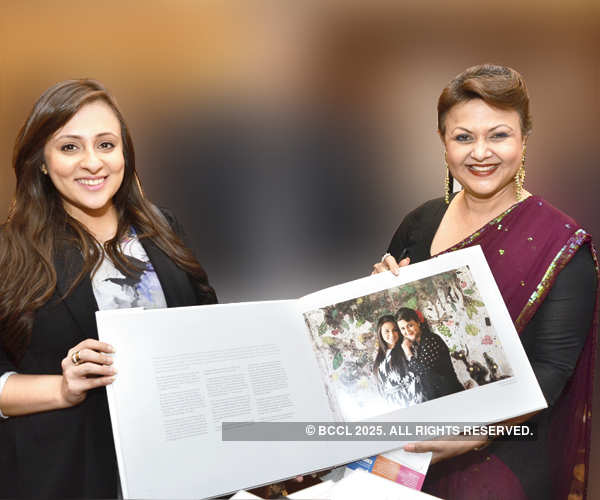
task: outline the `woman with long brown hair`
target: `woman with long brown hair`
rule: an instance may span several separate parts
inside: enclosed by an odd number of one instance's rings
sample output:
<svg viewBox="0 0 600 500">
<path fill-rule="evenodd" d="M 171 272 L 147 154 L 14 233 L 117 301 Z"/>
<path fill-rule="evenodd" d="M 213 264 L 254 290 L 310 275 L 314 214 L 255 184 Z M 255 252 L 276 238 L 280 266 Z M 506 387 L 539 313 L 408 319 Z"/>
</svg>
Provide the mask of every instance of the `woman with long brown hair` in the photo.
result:
<svg viewBox="0 0 600 500">
<path fill-rule="evenodd" d="M 117 376 L 111 365 L 111 346 L 98 341 L 94 312 L 100 308 L 185 306 L 214 303 L 217 299 L 200 264 L 183 242 L 181 228 L 169 213 L 157 208 L 145 198 L 136 173 L 133 144 L 127 127 L 115 100 L 100 83 L 90 80 L 69 80 L 51 87 L 39 98 L 18 135 L 12 159 L 16 177 L 16 194 L 6 222 L 0 229 L 0 411 L 4 421 L 0 422 L 0 497 L 116 497 L 118 490 L 118 476 L 105 388 Z"/>
<path fill-rule="evenodd" d="M 403 339 L 395 317 L 391 315 L 384 315 L 379 318 L 376 326 L 378 350 L 374 362 L 373 371 L 380 394 L 391 404 L 400 407 L 407 407 L 424 402 L 421 380 L 414 372 L 409 369 L 408 362 L 403 350 L 410 341 Z"/>
</svg>

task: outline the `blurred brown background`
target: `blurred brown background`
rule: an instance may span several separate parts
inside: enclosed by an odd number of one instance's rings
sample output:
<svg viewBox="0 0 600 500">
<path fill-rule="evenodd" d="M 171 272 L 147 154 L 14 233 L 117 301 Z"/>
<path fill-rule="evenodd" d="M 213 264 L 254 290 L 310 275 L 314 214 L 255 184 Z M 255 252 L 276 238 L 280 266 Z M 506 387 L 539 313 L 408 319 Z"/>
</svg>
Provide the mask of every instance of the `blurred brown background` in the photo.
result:
<svg viewBox="0 0 600 500">
<path fill-rule="evenodd" d="M 473 0 L 404 2 L 335 0 L 317 2 L 149 0 L 142 2 L 109 0 L 95 5 L 64 1 L 1 1 L 0 10 L 0 220 L 5 218 L 15 184 L 10 164 L 13 139 L 36 98 L 51 84 L 68 78 L 93 77 L 109 87 L 120 102 L 136 143 L 139 171 L 148 196 L 158 204 L 172 208 L 184 224 L 222 302 L 293 297 L 368 274 L 373 262 L 381 256 L 403 215 L 424 200 L 442 195 L 443 177 L 440 142 L 435 133 L 437 97 L 447 81 L 470 65 L 488 61 L 514 67 L 526 77 L 532 99 L 534 132 L 528 144 L 527 189 L 548 199 L 600 238 L 599 183 L 600 77 L 600 2 L 592 0 L 529 2 L 477 2 Z M 600 470 L 600 424 L 595 425 L 592 469 Z M 600 478 L 591 476 L 591 497 L 600 496 Z"/>
</svg>

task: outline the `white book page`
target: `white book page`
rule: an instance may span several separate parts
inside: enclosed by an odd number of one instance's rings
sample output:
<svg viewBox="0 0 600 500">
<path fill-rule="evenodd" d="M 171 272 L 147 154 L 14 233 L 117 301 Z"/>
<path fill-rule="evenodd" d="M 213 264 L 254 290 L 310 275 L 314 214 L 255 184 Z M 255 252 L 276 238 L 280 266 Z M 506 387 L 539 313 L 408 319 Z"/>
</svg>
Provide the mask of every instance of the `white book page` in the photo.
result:
<svg viewBox="0 0 600 500">
<path fill-rule="evenodd" d="M 116 346 L 115 365 L 118 370 L 117 379 L 108 389 L 124 497 L 142 498 L 196 498 L 219 494 L 270 481 L 275 477 L 289 477 L 306 467 L 307 457 L 298 449 L 281 460 L 277 456 L 286 450 L 280 443 L 267 443 L 264 451 L 270 462 L 281 466 L 281 470 L 253 466 L 258 452 L 256 443 L 221 443 L 220 421 L 282 421 L 327 420 L 331 418 L 315 361 L 308 344 L 303 320 L 294 313 L 293 300 L 250 304 L 221 305 L 157 310 L 123 310 L 99 312 L 97 316 L 101 340 Z"/>
</svg>

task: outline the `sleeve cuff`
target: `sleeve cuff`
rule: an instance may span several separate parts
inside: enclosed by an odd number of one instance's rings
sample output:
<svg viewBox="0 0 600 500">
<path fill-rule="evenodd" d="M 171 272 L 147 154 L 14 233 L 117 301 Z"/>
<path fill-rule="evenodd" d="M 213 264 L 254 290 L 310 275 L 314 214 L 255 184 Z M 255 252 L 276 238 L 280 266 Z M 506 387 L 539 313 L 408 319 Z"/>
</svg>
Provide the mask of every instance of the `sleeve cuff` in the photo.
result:
<svg viewBox="0 0 600 500">
<path fill-rule="evenodd" d="M 4 372 L 0 378 L 0 396 L 7 380 L 9 376 L 18 373 L 14 371 Z M 6 419 L 9 416 L 4 415 L 0 409 L 0 418 Z"/>
</svg>

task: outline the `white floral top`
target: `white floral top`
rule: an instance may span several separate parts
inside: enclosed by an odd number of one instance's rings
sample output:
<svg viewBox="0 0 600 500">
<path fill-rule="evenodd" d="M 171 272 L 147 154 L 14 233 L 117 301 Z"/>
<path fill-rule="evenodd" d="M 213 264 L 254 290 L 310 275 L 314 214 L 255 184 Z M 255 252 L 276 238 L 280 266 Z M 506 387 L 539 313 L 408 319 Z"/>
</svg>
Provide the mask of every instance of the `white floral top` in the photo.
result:
<svg viewBox="0 0 600 500">
<path fill-rule="evenodd" d="M 400 370 L 392 361 L 392 349 L 388 349 L 384 359 L 379 365 L 378 370 L 379 387 L 382 394 L 386 399 L 390 403 L 404 407 L 411 406 L 423 402 L 423 396 L 418 377 L 412 371 L 404 370 Z"/>
<path fill-rule="evenodd" d="M 162 308 L 167 306 L 164 294 L 158 277 L 149 259 L 134 230 L 132 228 L 129 233 L 121 242 L 121 248 L 124 254 L 134 263 L 138 265 L 144 270 L 134 276 L 125 276 L 117 269 L 109 258 L 105 257 L 92 278 L 92 287 L 99 310 L 105 310 L 136 307 L 155 308 Z"/>
</svg>

